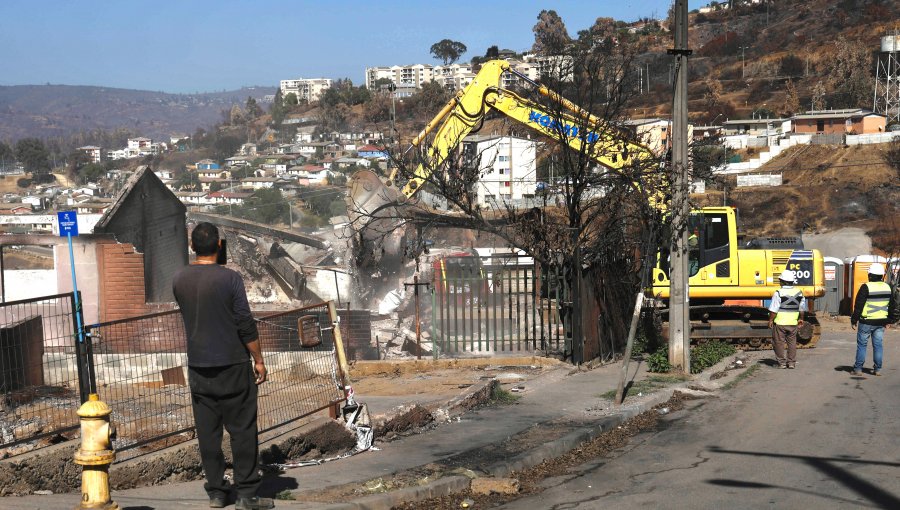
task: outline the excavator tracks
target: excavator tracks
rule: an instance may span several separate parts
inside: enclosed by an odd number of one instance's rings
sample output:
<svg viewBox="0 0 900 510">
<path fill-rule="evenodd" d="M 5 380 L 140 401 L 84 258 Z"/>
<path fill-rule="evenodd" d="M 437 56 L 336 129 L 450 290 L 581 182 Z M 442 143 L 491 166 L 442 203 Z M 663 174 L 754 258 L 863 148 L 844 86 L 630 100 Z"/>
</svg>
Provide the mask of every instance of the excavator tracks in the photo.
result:
<svg viewBox="0 0 900 510">
<path fill-rule="evenodd" d="M 742 350 L 765 350 L 772 349 L 772 331 L 768 326 L 768 312 L 764 308 L 736 306 L 702 306 L 700 307 L 691 307 L 691 343 L 696 345 L 714 341 L 720 341 L 729 343 Z M 814 348 L 821 337 L 821 327 L 815 315 L 808 312 L 805 322 L 798 333 L 798 348 Z M 664 338 L 668 337 L 667 309 L 657 310 L 662 320 L 662 334 Z"/>
</svg>

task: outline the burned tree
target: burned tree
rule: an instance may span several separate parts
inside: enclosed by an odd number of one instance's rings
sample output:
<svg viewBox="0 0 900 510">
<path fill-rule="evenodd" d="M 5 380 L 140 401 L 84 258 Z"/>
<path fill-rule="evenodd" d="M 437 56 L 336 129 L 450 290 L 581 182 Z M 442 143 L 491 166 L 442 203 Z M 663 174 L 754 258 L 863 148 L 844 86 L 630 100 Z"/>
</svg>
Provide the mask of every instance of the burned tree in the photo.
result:
<svg viewBox="0 0 900 510">
<path fill-rule="evenodd" d="M 385 188 L 373 173 L 353 181 L 349 211 L 357 228 L 364 232 L 359 254 L 364 267 L 389 267 L 389 256 L 415 255 L 416 236 L 402 228 L 405 223 L 454 225 L 493 234 L 533 257 L 543 271 L 560 274 L 558 300 L 567 335 L 572 340 L 565 354 L 577 363 L 591 358 L 598 349 L 590 343 L 620 343 L 624 340 L 635 293 L 640 288 L 642 271 L 655 257 L 668 179 L 657 158 L 623 122 L 634 80 L 631 50 L 587 30 L 561 54 L 546 57 L 549 71 L 536 84 L 501 60 L 486 63 L 472 84 L 454 97 L 428 126 L 412 142 L 412 150 L 391 152 L 392 178 Z M 487 124 L 506 135 L 543 135 L 536 160 L 551 160 L 559 172 L 558 193 L 523 201 L 478 199 L 478 188 L 492 164 L 485 152 L 461 150 L 463 139 Z M 436 213 L 421 198 L 425 195 L 446 199 L 448 212 Z M 501 74 L 512 75 L 510 81 L 501 80 Z M 587 335 L 584 326 L 598 329 Z M 592 308 L 590 317 L 583 311 Z"/>
</svg>

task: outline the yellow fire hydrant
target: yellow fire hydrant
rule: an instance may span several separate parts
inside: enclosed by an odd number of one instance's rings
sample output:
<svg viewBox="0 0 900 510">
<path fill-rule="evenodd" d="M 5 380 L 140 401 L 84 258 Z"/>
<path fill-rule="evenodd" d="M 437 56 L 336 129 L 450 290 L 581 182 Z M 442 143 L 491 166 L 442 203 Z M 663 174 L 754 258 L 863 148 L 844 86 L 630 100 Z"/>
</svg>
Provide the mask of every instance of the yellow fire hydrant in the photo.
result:
<svg viewBox="0 0 900 510">
<path fill-rule="evenodd" d="M 111 442 L 115 434 L 114 429 L 109 421 L 110 409 L 105 403 L 100 400 L 98 395 L 92 393 L 84 404 L 77 411 L 81 425 L 81 448 L 75 452 L 74 459 L 75 463 L 83 466 L 82 479 L 81 502 L 74 510 L 91 509 L 118 510 L 119 506 L 111 501 L 109 485 L 109 467 L 115 458 L 115 452 L 112 448 Z"/>
</svg>

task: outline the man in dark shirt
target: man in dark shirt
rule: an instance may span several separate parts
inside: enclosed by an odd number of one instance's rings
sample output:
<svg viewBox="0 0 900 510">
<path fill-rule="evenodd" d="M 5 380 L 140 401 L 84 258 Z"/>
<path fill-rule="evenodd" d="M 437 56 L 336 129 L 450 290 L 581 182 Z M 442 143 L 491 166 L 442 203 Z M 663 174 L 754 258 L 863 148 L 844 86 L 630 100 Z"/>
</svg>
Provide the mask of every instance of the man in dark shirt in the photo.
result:
<svg viewBox="0 0 900 510">
<path fill-rule="evenodd" d="M 173 292 L 182 314 L 187 340 L 187 352 L 192 403 L 202 464 L 207 480 L 205 486 L 212 508 L 222 508 L 227 505 L 229 486 L 224 479 L 225 461 L 222 449 L 223 427 L 228 430 L 231 440 L 235 488 L 237 492 L 236 510 L 252 510 L 274 508 L 272 499 L 257 497 L 257 491 L 261 483 L 258 456 L 257 405 L 257 386 L 266 380 L 267 373 L 259 343 L 256 324 L 251 314 L 242 278 L 237 272 L 215 264 L 220 243 L 218 232 L 214 225 L 204 222 L 195 227 L 191 235 L 191 246 L 197 256 L 195 263 L 178 270 L 173 279 Z"/>
</svg>

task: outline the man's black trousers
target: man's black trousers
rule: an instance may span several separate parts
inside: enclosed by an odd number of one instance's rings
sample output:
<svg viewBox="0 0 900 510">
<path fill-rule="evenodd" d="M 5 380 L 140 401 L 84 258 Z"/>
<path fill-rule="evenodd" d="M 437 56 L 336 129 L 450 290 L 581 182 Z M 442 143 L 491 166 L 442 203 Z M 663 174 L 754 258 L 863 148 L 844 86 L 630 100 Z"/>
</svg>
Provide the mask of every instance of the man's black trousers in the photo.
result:
<svg viewBox="0 0 900 510">
<path fill-rule="evenodd" d="M 202 464 L 207 481 L 204 487 L 210 497 L 225 496 L 230 488 L 224 480 L 225 460 L 222 448 L 223 428 L 228 431 L 231 440 L 234 482 L 239 497 L 254 497 L 261 482 L 258 463 L 257 405 L 257 387 L 251 364 L 247 362 L 223 367 L 189 367 L 189 376 L 193 409 Z"/>
</svg>

